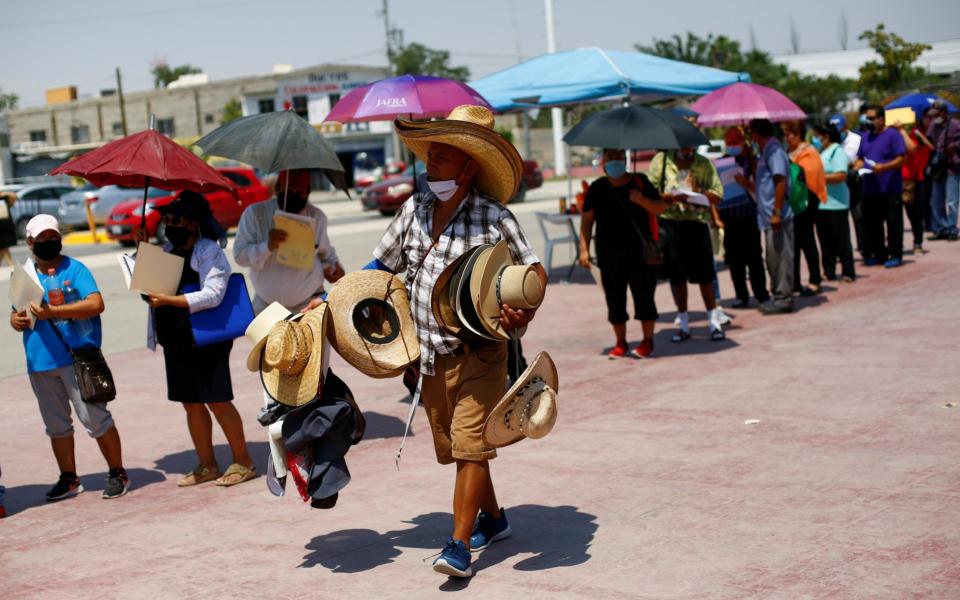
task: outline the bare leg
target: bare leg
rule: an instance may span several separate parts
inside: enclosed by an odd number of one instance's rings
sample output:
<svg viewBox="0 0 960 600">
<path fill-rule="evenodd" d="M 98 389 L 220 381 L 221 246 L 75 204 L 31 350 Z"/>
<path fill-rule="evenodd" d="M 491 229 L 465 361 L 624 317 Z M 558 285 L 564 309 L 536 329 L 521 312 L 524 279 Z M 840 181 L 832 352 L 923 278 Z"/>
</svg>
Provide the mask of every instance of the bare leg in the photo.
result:
<svg viewBox="0 0 960 600">
<path fill-rule="evenodd" d="M 641 321 L 641 325 L 643 334 L 643 339 L 652 339 L 654 335 L 655 323 L 657 322 L 654 320 L 644 320 L 646 321 Z"/>
<path fill-rule="evenodd" d="M 76 467 L 74 449 L 74 437 L 72 436 L 57 438 L 51 438 L 51 444 L 58 467 L 61 472 L 67 472 L 76 473 Z"/>
<path fill-rule="evenodd" d="M 703 283 L 699 284 L 701 295 L 705 306 L 708 311 L 712 310 L 717 307 L 716 301 L 716 297 L 712 281 L 709 283 Z"/>
<path fill-rule="evenodd" d="M 96 440 L 101 451 L 110 469 L 123 468 L 122 457 L 122 450 L 120 437 L 117 428 L 114 426 Z"/>
<path fill-rule="evenodd" d="M 212 420 L 204 405 L 198 404 L 182 403 L 186 412 L 188 428 L 201 465 L 215 472 L 219 470 L 213 451 L 212 434 Z"/>
<path fill-rule="evenodd" d="M 234 462 L 248 468 L 253 466 L 253 461 L 248 452 L 241 418 L 233 402 L 219 402 L 217 403 L 210 403 L 206 405 L 216 418 L 227 439 L 230 446 Z"/>
<path fill-rule="evenodd" d="M 671 285 L 671 290 L 679 313 L 684 313 L 688 311 L 688 291 L 686 282 L 683 283 Z"/>
<path fill-rule="evenodd" d="M 626 343 L 626 323 L 621 323 L 617 324 L 612 325 L 615 335 L 617 343 L 621 342 Z"/>
<path fill-rule="evenodd" d="M 461 541 L 470 549 L 470 538 L 478 512 L 481 508 L 498 518 L 501 514 L 490 474 L 488 461 L 467 461 L 457 460 L 457 471 L 453 505 L 454 521 L 453 539 Z"/>
</svg>

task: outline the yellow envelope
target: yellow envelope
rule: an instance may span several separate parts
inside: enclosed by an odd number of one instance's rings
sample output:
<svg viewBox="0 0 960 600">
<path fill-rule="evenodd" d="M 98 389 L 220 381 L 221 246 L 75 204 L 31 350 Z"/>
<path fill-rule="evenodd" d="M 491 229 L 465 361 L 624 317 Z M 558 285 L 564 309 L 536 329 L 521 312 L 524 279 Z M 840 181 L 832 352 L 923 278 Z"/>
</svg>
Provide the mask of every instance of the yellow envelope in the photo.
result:
<svg viewBox="0 0 960 600">
<path fill-rule="evenodd" d="M 915 124 L 915 113 L 913 109 L 908 107 L 902 108 L 890 109 L 885 111 L 885 125 L 892 127 L 899 125 L 906 126 Z"/>
<path fill-rule="evenodd" d="M 277 263 L 300 270 L 311 271 L 315 266 L 317 248 L 315 239 L 314 220 L 309 217 L 278 211 L 274 217 L 274 228 L 287 233 L 287 239 L 278 245 L 277 254 Z"/>
<path fill-rule="evenodd" d="M 176 294 L 184 265 L 184 258 L 166 252 L 160 247 L 142 241 L 138 247 L 136 258 L 129 286 L 130 290 L 148 294 L 155 293 L 171 295 Z M 122 262 L 121 267 L 126 267 Z"/>
</svg>

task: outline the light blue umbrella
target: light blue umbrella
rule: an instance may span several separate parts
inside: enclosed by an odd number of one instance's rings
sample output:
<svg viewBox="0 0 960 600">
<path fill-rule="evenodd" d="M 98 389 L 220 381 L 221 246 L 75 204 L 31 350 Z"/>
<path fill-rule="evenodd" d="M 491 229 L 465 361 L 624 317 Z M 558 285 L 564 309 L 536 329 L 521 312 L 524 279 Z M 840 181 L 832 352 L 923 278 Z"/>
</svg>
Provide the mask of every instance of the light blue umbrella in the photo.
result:
<svg viewBox="0 0 960 600">
<path fill-rule="evenodd" d="M 469 85 L 479 93 L 497 110 L 501 112 L 539 106 L 559 106 L 611 99 L 649 100 L 673 96 L 702 95 L 732 83 L 750 81 L 749 73 L 735 73 L 668 59 L 642 53 L 610 50 L 593 47 L 542 55 L 475 81 Z"/>
</svg>

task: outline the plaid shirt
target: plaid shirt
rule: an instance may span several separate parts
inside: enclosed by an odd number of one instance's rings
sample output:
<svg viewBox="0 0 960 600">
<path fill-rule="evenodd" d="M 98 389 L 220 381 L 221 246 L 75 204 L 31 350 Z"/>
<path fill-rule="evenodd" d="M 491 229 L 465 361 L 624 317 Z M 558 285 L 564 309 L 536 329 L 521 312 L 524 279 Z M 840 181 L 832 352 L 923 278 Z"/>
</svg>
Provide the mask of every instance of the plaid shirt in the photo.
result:
<svg viewBox="0 0 960 600">
<path fill-rule="evenodd" d="M 518 264 L 533 264 L 539 262 L 513 214 L 499 202 L 472 191 L 463 201 L 434 245 L 431 235 L 433 224 L 433 204 L 436 198 L 432 193 L 422 192 L 414 195 L 404 204 L 388 228 L 373 255 L 397 274 L 406 271 L 406 280 L 421 351 L 421 370 L 426 375 L 434 375 L 434 353 L 449 355 L 463 342 L 441 329 L 432 311 L 431 298 L 434 285 L 442 271 L 471 247 L 506 240 L 514 262 Z"/>
</svg>

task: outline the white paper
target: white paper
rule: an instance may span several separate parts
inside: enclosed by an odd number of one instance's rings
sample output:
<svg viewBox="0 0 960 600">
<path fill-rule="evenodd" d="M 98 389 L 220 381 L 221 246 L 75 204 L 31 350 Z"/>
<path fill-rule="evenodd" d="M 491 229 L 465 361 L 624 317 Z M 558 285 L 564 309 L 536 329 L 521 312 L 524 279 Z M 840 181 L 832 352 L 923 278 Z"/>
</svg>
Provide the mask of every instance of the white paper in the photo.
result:
<svg viewBox="0 0 960 600">
<path fill-rule="evenodd" d="M 136 261 L 135 257 L 125 254 L 121 254 L 117 256 L 117 258 L 120 265 L 126 289 L 130 290 L 131 282 Z"/>
<path fill-rule="evenodd" d="M 176 294 L 182 273 L 184 258 L 165 252 L 162 248 L 142 241 L 138 247 L 137 256 L 129 289 L 147 294 L 156 293 L 171 295 Z"/>
<path fill-rule="evenodd" d="M 722 170 L 719 174 L 721 182 L 724 186 L 733 184 L 737 183 L 736 180 L 736 176 L 742 173 L 742 169 L 738 167 L 734 167 Z"/>
<path fill-rule="evenodd" d="M 874 173 L 873 169 L 867 168 L 865 167 L 858 170 L 858 175 L 863 176 L 867 175 L 872 174 Z"/>
<path fill-rule="evenodd" d="M 12 305 L 19 311 L 25 310 L 30 319 L 30 328 L 33 329 L 36 318 L 30 310 L 30 303 L 41 304 L 43 299 L 44 291 L 37 281 L 28 274 L 26 270 L 19 265 L 15 265 L 11 276 L 9 290 L 9 298 Z"/>
<path fill-rule="evenodd" d="M 687 189 L 678 189 L 675 193 L 684 195 L 683 201 L 689 204 L 702 206 L 706 207 L 710 207 L 710 200 L 706 195 Z"/>
</svg>

